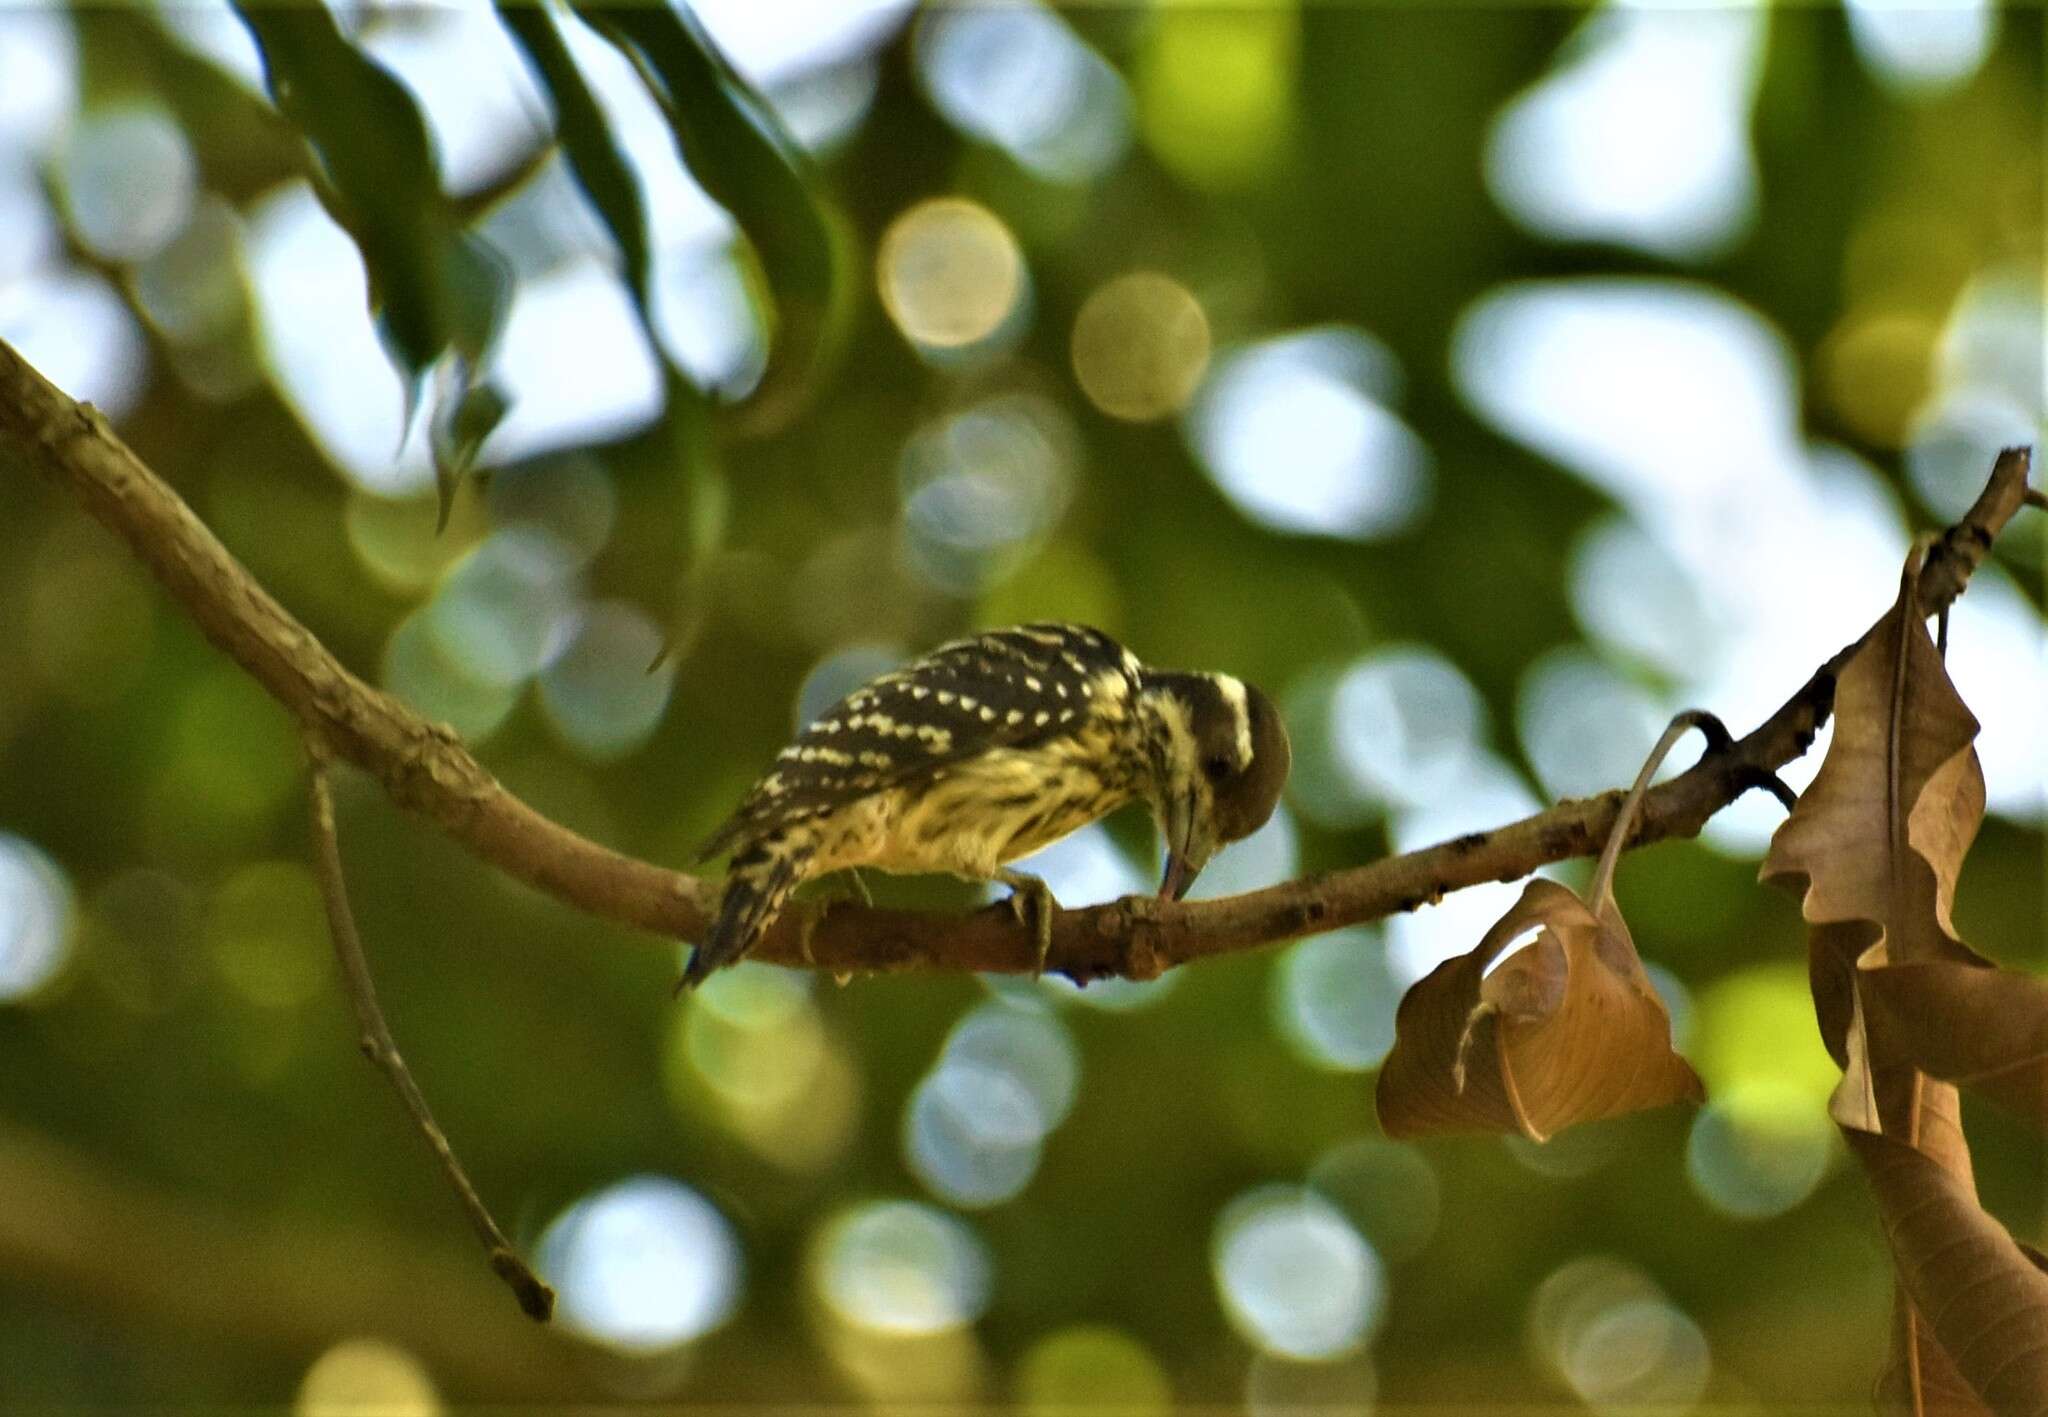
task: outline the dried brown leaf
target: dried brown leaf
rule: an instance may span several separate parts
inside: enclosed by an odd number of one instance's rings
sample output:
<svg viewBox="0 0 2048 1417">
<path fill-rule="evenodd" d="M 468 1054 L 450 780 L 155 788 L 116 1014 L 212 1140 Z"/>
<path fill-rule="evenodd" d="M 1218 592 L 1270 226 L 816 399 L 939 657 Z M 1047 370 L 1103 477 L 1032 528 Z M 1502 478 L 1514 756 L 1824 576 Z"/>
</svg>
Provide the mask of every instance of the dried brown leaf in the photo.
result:
<svg viewBox="0 0 2048 1417">
<path fill-rule="evenodd" d="M 1804 891 L 1803 913 L 1811 924 L 1873 921 L 1881 927 L 1910 926 L 1909 916 L 1928 916 L 1947 934 L 1955 880 L 1982 815 L 1984 787 L 1971 745 L 1979 725 L 1954 688 L 1920 617 L 1911 583 L 1839 676 L 1834 708 L 1835 732 L 1822 768 L 1772 842 L 1760 875 Z"/>
<path fill-rule="evenodd" d="M 1998 1417 L 1974 1392 L 1907 1300 L 1902 1289 L 1895 1289 L 1891 1323 L 1892 1349 L 1875 1385 L 1874 1395 L 1879 1412 L 1907 1417 Z"/>
<path fill-rule="evenodd" d="M 1910 1411 L 1916 1378 L 1923 1410 L 1945 1410 L 1927 1405 L 1957 1375 L 1993 1413 L 2048 1413 L 2048 1278 L 2005 1230 L 1979 1207 L 1972 1185 L 1921 1150 L 1887 1136 L 1844 1127 L 1844 1135 L 1870 1177 L 1902 1287 L 1912 1306 L 1911 1329 L 1884 1382 L 1897 1384 Z M 1926 1359 L 1930 1344 L 1937 1344 L 1948 1364 Z M 1901 1368 L 1917 1346 L 1919 1371 Z"/>
<path fill-rule="evenodd" d="M 1956 880 L 1983 814 L 1984 782 L 1972 744 L 1979 724 L 1954 689 L 1919 610 L 1916 576 L 1908 572 L 1896 602 L 1841 672 L 1836 692 L 1834 737 L 1818 775 L 1774 838 L 1760 876 L 1799 889 L 1809 924 L 1809 967 L 1823 1040 L 1846 1074 L 1830 1110 L 1846 1125 L 1884 1128 L 1911 1137 L 1917 1125 L 1917 1082 L 1911 1069 L 1895 1062 L 1884 1040 L 1856 1037 L 1868 1014 L 1854 1003 L 1860 963 L 1968 957 L 1955 938 L 1950 917 Z"/>
<path fill-rule="evenodd" d="M 1387 1135 L 1517 1132 L 1540 1141 L 1569 1125 L 1686 1100 L 1697 1102 L 1705 1095 L 1696 1073 L 1671 1048 L 1669 1018 L 1649 982 L 1624 923 L 1610 902 L 1600 916 L 1563 885 L 1537 878 L 1473 951 L 1443 963 L 1408 992 L 1397 1011 L 1397 1039 L 1380 1074 L 1376 1101 Z M 1490 974 L 1487 967 L 1515 946 Z"/>
<path fill-rule="evenodd" d="M 2038 1126 L 2048 1129 L 2048 980 L 1994 967 L 1974 957 L 1969 961 L 1951 958 L 1905 963 L 1867 962 L 1858 979 L 1865 1010 L 1882 1054 L 1941 1079 L 1966 1087 Z"/>
<path fill-rule="evenodd" d="M 1891 1350 L 1875 1392 L 1882 1408 L 1921 1417 L 1975 1417 L 1988 1411 L 1908 1296 L 1902 1276 L 1895 1279 Z M 1908 1076 L 1895 1086 L 1916 1086 L 1918 1152 L 1947 1174 L 1957 1196 L 1975 1202 L 1973 1167 L 1962 1127 L 1959 1093 L 1952 1085 Z"/>
</svg>

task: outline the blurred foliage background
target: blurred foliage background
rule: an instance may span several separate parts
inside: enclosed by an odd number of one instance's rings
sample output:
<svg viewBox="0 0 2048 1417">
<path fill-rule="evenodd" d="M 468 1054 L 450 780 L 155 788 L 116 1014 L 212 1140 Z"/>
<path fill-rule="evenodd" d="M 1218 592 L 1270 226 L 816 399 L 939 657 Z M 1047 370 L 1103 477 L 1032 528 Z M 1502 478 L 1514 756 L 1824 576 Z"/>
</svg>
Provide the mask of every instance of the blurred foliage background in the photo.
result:
<svg viewBox="0 0 2048 1417">
<path fill-rule="evenodd" d="M 1626 781 L 1671 710 L 1698 704 L 1744 732 L 1888 605 L 1909 534 L 1967 505 L 1999 447 L 2043 426 L 2042 16 L 2032 8 L 1369 8 L 1299 3 L 927 6 L 855 0 L 603 12 L 350 4 L 250 14 L 174 0 L 158 7 L 0 9 L 0 335 L 116 425 L 268 586 L 350 664 L 461 731 L 511 788 L 619 849 L 677 864 L 806 714 L 895 660 L 974 626 L 1052 615 L 1096 622 L 1155 662 L 1234 670 L 1284 698 L 1298 757 L 1287 805 L 1203 879 L 1218 894 L 1416 846 Z M 1777 807 L 1759 800 L 1623 863 L 1619 894 L 1712 1101 L 1525 1144 L 1392 1145 L 1377 1134 L 1370 1089 L 1403 987 L 1476 939 L 1515 888 L 1476 889 L 1414 915 L 1132 985 L 813 978 L 747 965 L 673 1004 L 677 950 L 576 916 L 497 877 L 348 778 L 342 844 L 393 1028 L 484 1194 L 564 1297 L 554 1331 L 519 1320 L 352 1034 L 310 877 L 293 729 L 64 495 L 10 467 L 0 492 L 0 1405 L 225 1402 L 407 1411 L 524 1400 L 1291 1408 L 1446 1402 L 1752 1410 L 1863 1402 L 1883 1349 L 1890 1272 L 1869 1201 L 1828 1122 L 1794 903 L 1753 883 Z M 1954 614 L 1953 675 L 1980 718 L 1993 812 L 1962 885 L 1962 933 L 2002 962 L 2038 965 L 2044 810 L 2043 535 L 2019 522 Z M 1037 865 L 1069 905 L 1154 881 L 1148 827 L 1122 818 L 1057 846 Z M 1985 1200 L 2023 1237 L 2045 1242 L 2037 1153 L 1997 1115 L 1971 1113 Z M 887 899 L 962 906 L 943 883 L 874 881 Z"/>
</svg>

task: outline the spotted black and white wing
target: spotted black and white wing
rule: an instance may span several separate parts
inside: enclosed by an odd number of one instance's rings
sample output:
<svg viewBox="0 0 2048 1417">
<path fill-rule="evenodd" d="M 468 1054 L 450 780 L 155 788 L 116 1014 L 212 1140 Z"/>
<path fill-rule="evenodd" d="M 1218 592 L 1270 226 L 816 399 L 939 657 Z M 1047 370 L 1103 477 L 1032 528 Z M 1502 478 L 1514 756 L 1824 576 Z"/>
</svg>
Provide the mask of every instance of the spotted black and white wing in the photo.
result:
<svg viewBox="0 0 2048 1417">
<path fill-rule="evenodd" d="M 1101 714 L 1125 714 L 1137 700 L 1139 665 L 1134 656 L 1101 632 L 1085 626 L 1046 622 L 995 631 L 945 644 L 921 659 L 864 685 L 827 711 L 792 742 L 698 855 L 703 860 L 824 814 L 876 791 L 941 778 L 953 763 L 997 749 L 1026 748 L 1080 732 Z"/>
</svg>

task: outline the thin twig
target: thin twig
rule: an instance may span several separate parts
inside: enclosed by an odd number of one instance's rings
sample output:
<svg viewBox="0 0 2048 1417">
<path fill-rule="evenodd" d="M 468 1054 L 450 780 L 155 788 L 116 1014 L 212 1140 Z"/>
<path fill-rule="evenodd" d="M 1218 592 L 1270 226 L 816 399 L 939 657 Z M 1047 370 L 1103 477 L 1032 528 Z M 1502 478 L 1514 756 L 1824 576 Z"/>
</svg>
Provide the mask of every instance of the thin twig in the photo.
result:
<svg viewBox="0 0 2048 1417">
<path fill-rule="evenodd" d="M 315 864 L 344 985 L 356 1015 L 363 1053 L 386 1074 L 457 1196 L 486 1251 L 491 1267 L 514 1292 L 523 1311 L 536 1321 L 546 1322 L 552 1314 L 556 1294 L 524 1262 L 496 1224 L 435 1119 L 402 1057 L 383 1017 L 349 902 L 340 858 L 326 750 L 312 734 L 307 735 L 308 785 Z"/>
<path fill-rule="evenodd" d="M 612 851 L 546 818 L 503 788 L 450 731 L 355 676 L 246 571 L 182 500 L 123 443 L 100 415 L 50 385 L 0 339 L 0 472 L 19 464 L 63 486 L 127 543 L 207 636 L 335 754 L 372 774 L 396 803 L 425 817 L 480 858 L 574 907 L 672 939 L 701 939 L 716 906 L 716 884 Z M 1045 969 L 1080 980 L 1111 976 L 1148 978 L 1176 965 L 1412 910 L 1466 885 L 1522 878 L 1543 864 L 1596 854 L 1607 840 L 1623 793 L 1563 803 L 1513 824 L 1416 851 L 1222 900 L 1109 904 L 1059 913 Z M 793 911 L 753 951 L 754 959 L 839 973 L 914 970 L 1024 973 L 1040 965 L 1033 935 L 1000 906 L 964 916 L 852 907 L 832 910 L 806 941 Z M 1836 678 L 1863 640 L 1837 653 L 1759 727 L 1644 796 L 1631 846 L 1695 834 L 1717 812 L 1750 788 L 1764 787 L 1786 802 L 1792 794 L 1770 775 L 1805 752 L 1831 713 Z M 1931 616 L 1955 600 L 2016 510 L 2029 502 L 2030 449 L 2001 452 L 1981 495 L 1931 552 L 1919 586 L 1921 607 Z"/>
</svg>

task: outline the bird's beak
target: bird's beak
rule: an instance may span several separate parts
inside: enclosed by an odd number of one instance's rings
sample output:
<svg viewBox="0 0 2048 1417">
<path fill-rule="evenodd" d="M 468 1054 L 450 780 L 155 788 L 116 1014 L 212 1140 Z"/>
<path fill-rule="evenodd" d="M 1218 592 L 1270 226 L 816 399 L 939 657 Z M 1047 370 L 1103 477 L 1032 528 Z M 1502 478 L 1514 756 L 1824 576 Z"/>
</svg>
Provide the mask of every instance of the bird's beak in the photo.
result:
<svg viewBox="0 0 2048 1417">
<path fill-rule="evenodd" d="M 1215 849 L 1197 829 L 1193 798 L 1189 796 L 1172 801 L 1167 808 L 1163 825 L 1168 845 L 1167 862 L 1158 895 L 1158 899 L 1177 901 L 1183 899 Z"/>
<path fill-rule="evenodd" d="M 1184 898 L 1201 869 L 1190 864 L 1189 858 L 1177 851 L 1173 851 L 1168 854 L 1165 871 L 1159 893 L 1159 899 L 1177 901 Z"/>
</svg>

